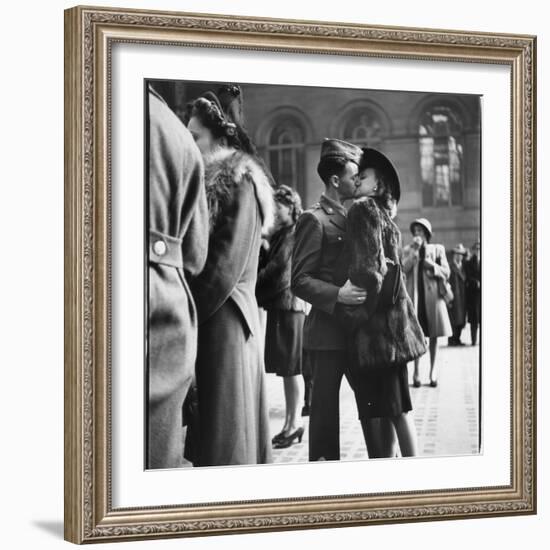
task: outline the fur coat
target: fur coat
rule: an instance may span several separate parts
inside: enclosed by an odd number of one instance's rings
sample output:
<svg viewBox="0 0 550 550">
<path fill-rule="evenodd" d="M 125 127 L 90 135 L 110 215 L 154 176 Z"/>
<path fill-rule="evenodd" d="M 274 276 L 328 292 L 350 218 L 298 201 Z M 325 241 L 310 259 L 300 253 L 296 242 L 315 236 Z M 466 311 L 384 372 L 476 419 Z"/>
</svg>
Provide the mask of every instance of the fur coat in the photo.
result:
<svg viewBox="0 0 550 550">
<path fill-rule="evenodd" d="M 197 304 L 200 324 L 212 316 L 230 296 L 241 311 L 246 321 L 256 314 L 255 288 L 259 250 L 259 235 L 254 234 L 253 222 L 254 212 L 259 211 L 261 234 L 267 234 L 273 224 L 274 216 L 274 206 L 273 193 L 267 175 L 258 162 L 253 156 L 233 149 L 222 148 L 205 159 L 205 173 L 206 195 L 209 213 L 210 241 L 206 265 L 203 271 L 193 282 L 193 289 Z"/>
<path fill-rule="evenodd" d="M 209 207 L 210 223 L 210 236 L 207 259 L 203 271 L 194 279 L 192 288 L 196 302 L 199 320 L 198 349 L 196 368 L 200 424 L 198 465 L 257 464 L 271 461 L 271 442 L 263 357 L 263 335 L 260 325 L 255 292 L 261 236 L 271 223 L 273 210 L 272 190 L 265 172 L 254 157 L 233 149 L 222 149 L 205 159 L 206 194 Z"/>
<path fill-rule="evenodd" d="M 256 294 L 258 305 L 268 310 L 277 309 L 286 311 L 305 312 L 305 302 L 293 294 L 291 290 L 291 262 L 294 243 L 294 233 L 295 225 L 278 229 L 270 238 L 268 248 L 262 250 L 256 287 Z"/>
<path fill-rule="evenodd" d="M 399 265 L 401 236 L 399 230 L 391 218 L 389 211 L 372 198 L 365 197 L 354 202 L 348 213 L 347 235 L 346 239 L 350 248 L 350 259 L 349 278 L 352 283 L 367 290 L 367 300 L 360 306 L 349 306 L 342 308 L 351 328 L 351 350 L 359 369 L 368 369 L 382 367 L 391 364 L 405 363 L 421 356 L 426 350 L 425 339 L 415 313 L 413 305 L 407 293 Z M 383 306 L 379 301 L 382 285 L 390 263 L 395 265 L 398 273 L 397 290 L 393 304 Z"/>
</svg>

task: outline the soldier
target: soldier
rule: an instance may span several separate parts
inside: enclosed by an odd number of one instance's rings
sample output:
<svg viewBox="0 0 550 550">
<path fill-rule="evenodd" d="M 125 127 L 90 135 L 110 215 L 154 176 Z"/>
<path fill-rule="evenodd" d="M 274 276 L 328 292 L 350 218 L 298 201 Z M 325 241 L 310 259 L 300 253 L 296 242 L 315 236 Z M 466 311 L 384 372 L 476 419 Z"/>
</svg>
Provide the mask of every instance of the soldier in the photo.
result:
<svg viewBox="0 0 550 550">
<path fill-rule="evenodd" d="M 148 96 L 149 131 L 147 135 L 149 148 L 148 165 L 149 190 L 148 309 L 148 381 L 147 468 L 176 468 L 184 465 L 184 434 L 182 426 L 182 406 L 194 379 L 197 348 L 197 335 L 198 325 L 195 304 L 189 288 L 189 279 L 201 271 L 207 258 L 208 238 L 208 216 L 204 182 L 204 171 L 200 153 L 190 133 L 153 88 L 149 87 Z"/>
<path fill-rule="evenodd" d="M 341 140 L 327 139 L 322 144 L 318 173 L 325 185 L 325 191 L 321 196 L 319 202 L 301 216 L 297 223 L 292 261 L 292 290 L 295 295 L 310 303 L 313 307 L 304 324 L 304 346 L 310 358 L 313 370 L 313 380 L 310 415 L 309 457 L 310 461 L 323 460 L 336 460 L 340 459 L 339 436 L 339 390 L 343 374 L 349 379 L 348 366 L 347 336 L 343 325 L 333 316 L 338 304 L 355 305 L 365 303 L 366 291 L 354 285 L 347 279 L 348 255 L 344 246 L 346 230 L 346 212 L 343 202 L 354 198 L 359 185 L 358 168 L 362 153 L 359 147 Z"/>
</svg>

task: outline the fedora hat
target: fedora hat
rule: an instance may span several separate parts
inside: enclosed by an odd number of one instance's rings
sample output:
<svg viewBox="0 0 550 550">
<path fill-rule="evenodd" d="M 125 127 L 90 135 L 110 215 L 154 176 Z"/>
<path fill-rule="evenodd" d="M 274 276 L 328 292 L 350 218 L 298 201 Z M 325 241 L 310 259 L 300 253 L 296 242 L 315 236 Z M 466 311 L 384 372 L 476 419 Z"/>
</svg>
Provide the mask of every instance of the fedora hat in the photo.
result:
<svg viewBox="0 0 550 550">
<path fill-rule="evenodd" d="M 429 239 L 431 239 L 433 233 L 431 224 L 427 219 L 423 218 L 419 218 L 415 220 L 410 224 L 410 230 L 412 234 L 413 230 L 413 229 L 415 225 L 419 225 L 425 229 L 427 231 Z"/>
<path fill-rule="evenodd" d="M 452 250 L 453 253 L 458 254 L 465 255 L 467 254 L 467 250 L 466 249 L 461 242 L 459 244 L 455 246 Z"/>
<path fill-rule="evenodd" d="M 362 148 L 362 157 L 359 166 L 360 171 L 367 168 L 373 168 L 380 173 L 385 183 L 389 188 L 395 201 L 399 203 L 400 195 L 400 183 L 398 174 L 396 168 L 386 155 L 376 149 L 370 148 Z"/>
<path fill-rule="evenodd" d="M 325 138 L 321 146 L 320 160 L 329 159 L 338 159 L 346 161 L 350 161 L 358 165 L 360 162 L 362 154 L 362 150 L 357 146 L 342 140 Z"/>
</svg>

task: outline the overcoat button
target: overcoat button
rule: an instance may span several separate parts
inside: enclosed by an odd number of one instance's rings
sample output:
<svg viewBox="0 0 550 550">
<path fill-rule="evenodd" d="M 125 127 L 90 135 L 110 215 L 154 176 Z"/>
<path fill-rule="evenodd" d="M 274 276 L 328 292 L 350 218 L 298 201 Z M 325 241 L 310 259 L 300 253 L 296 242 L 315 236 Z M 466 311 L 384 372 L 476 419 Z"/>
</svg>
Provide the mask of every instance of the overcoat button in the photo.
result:
<svg viewBox="0 0 550 550">
<path fill-rule="evenodd" d="M 153 245 L 153 250 L 156 255 L 161 256 L 165 254 L 167 248 L 165 242 L 161 240 L 157 240 Z"/>
<path fill-rule="evenodd" d="M 333 213 L 333 209 L 332 208 L 328 208 L 328 210 L 327 210 L 329 214 L 332 214 Z"/>
<path fill-rule="evenodd" d="M 342 236 L 338 236 L 337 239 L 338 241 L 342 241 L 343 237 L 342 239 Z"/>
</svg>

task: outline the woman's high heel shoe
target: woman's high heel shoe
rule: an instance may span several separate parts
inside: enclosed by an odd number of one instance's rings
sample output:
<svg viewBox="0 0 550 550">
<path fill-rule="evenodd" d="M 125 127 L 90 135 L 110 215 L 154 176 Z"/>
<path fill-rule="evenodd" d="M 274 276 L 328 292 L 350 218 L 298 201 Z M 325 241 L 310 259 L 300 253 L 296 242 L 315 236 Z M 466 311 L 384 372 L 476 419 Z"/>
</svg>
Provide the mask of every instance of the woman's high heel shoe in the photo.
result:
<svg viewBox="0 0 550 550">
<path fill-rule="evenodd" d="M 304 432 L 304 428 L 300 427 L 295 431 L 287 436 L 282 438 L 275 444 L 275 448 L 286 448 L 290 447 L 293 443 L 295 439 L 298 439 L 298 443 L 301 443 Z"/>
<path fill-rule="evenodd" d="M 284 430 L 279 433 L 275 435 L 272 439 L 272 444 L 275 445 L 279 443 L 279 442 L 283 440 L 288 436 L 284 433 L 286 432 Z"/>
</svg>

